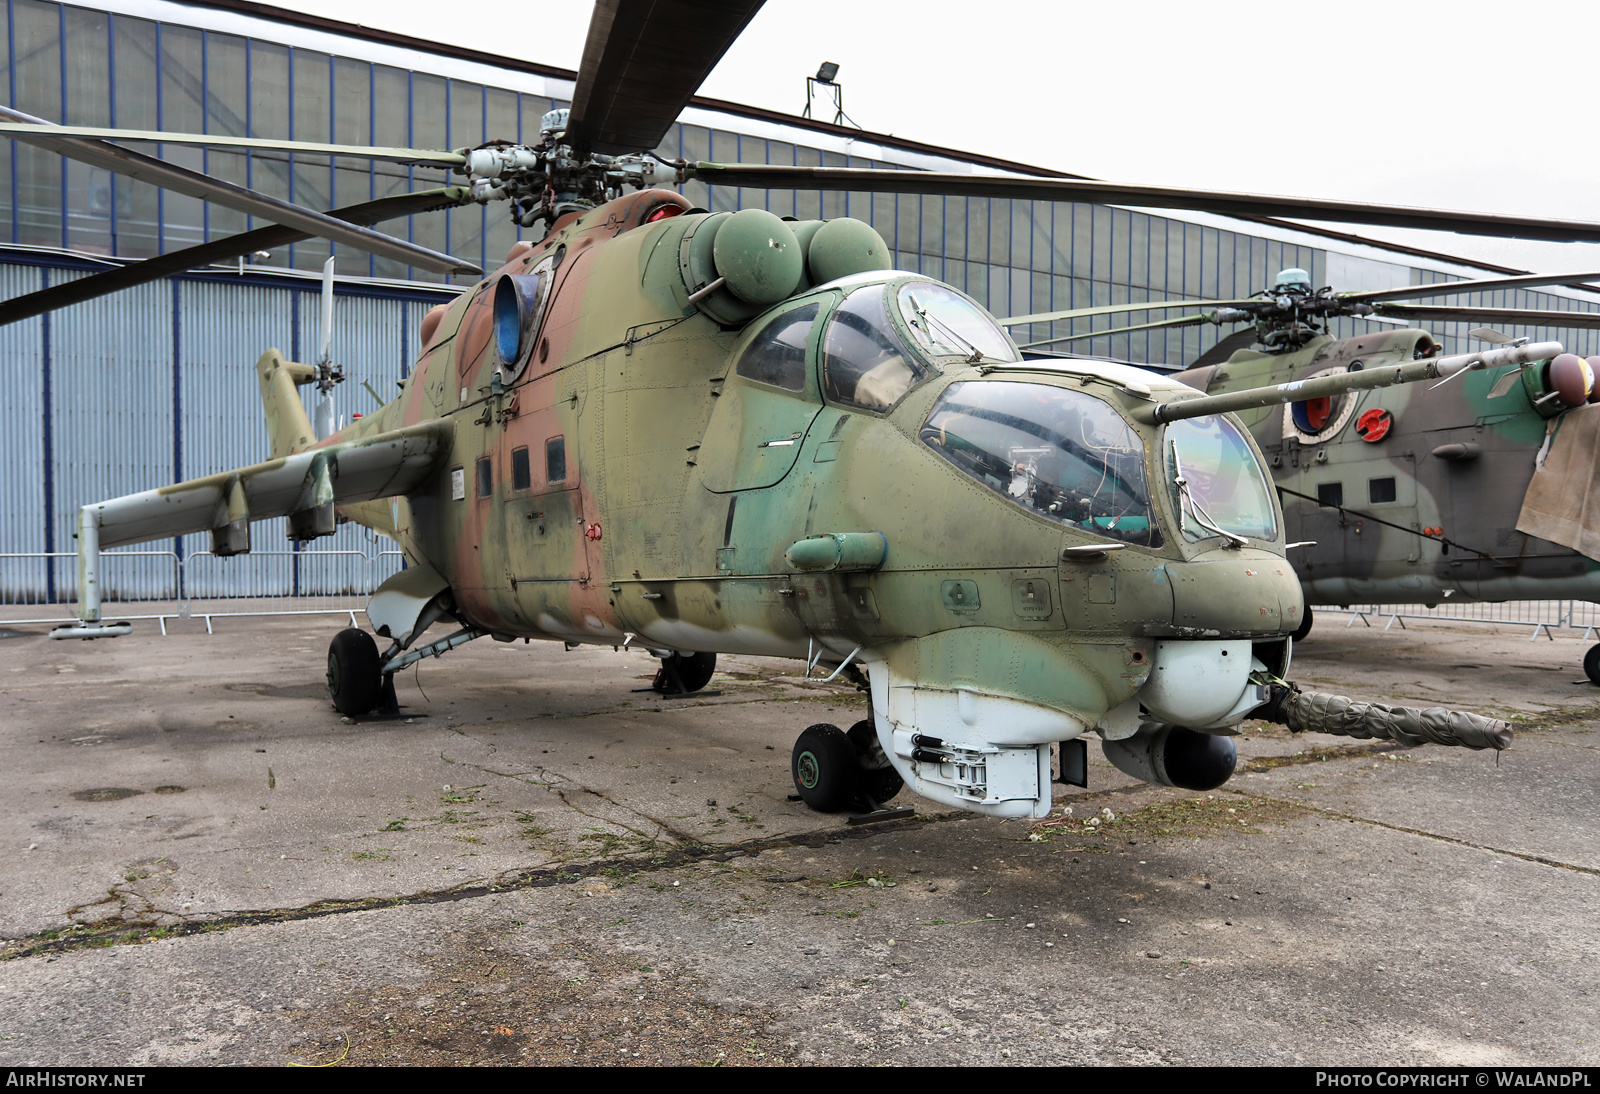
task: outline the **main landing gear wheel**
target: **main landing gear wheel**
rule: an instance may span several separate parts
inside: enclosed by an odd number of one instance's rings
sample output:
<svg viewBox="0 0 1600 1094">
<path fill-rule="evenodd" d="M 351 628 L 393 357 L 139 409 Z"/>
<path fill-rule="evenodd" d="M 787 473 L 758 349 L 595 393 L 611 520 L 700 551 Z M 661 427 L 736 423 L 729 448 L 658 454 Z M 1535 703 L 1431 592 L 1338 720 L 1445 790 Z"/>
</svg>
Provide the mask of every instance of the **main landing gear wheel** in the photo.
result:
<svg viewBox="0 0 1600 1094">
<path fill-rule="evenodd" d="M 342 715 L 357 716 L 367 714 L 377 705 L 383 691 L 378 650 L 372 636 L 357 628 L 347 628 L 337 634 L 330 643 L 326 676 L 329 692 L 335 707 Z"/>
<path fill-rule="evenodd" d="M 1586 675 L 1591 682 L 1600 685 L 1600 643 L 1588 649 L 1583 659 L 1583 667 Z"/>
<path fill-rule="evenodd" d="M 902 777 L 883 754 L 875 726 L 871 720 L 863 720 L 852 726 L 846 735 L 856 755 L 859 768 L 859 793 L 867 800 L 863 803 L 870 809 L 879 808 L 895 797 L 905 784 Z"/>
<path fill-rule="evenodd" d="M 809 807 L 820 812 L 837 812 L 854 804 L 861 784 L 861 771 L 856 751 L 846 734 L 831 724 L 816 724 L 803 731 L 797 739 L 792 752 L 791 771 L 797 793 Z"/>
<path fill-rule="evenodd" d="M 690 694 L 702 690 L 709 682 L 715 670 L 716 656 L 715 652 L 700 652 L 685 656 L 675 653 L 663 659 L 650 689 L 663 694 Z"/>
<path fill-rule="evenodd" d="M 1291 637 L 1297 643 L 1305 639 L 1312 629 L 1314 618 L 1312 608 L 1308 604 L 1304 610 L 1303 617 Z"/>
</svg>

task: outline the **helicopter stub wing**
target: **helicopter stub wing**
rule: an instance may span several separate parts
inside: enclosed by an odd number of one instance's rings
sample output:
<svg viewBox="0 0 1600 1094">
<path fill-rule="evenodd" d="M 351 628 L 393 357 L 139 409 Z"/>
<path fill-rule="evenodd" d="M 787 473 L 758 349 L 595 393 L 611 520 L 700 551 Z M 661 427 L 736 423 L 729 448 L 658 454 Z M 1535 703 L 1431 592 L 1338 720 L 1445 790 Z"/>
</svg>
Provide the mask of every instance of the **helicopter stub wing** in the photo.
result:
<svg viewBox="0 0 1600 1094">
<path fill-rule="evenodd" d="M 332 506 L 406 494 L 423 484 L 449 455 L 454 429 L 448 421 L 434 420 L 358 439 L 321 446 L 251 466 L 83 506 L 78 521 L 78 594 L 80 624 L 52 630 L 52 638 L 93 638 L 127 634 L 131 628 L 126 624 L 103 625 L 100 620 L 99 549 L 208 530 L 230 544 L 229 554 L 248 551 L 248 538 L 230 535 L 254 521 L 281 516 L 326 515 L 314 535 L 333 531 Z"/>
<path fill-rule="evenodd" d="M 291 514 L 329 503 L 351 503 L 404 494 L 422 484 L 449 450 L 454 428 L 446 421 L 434 420 L 352 441 L 319 447 L 232 471 L 224 472 L 84 506 L 80 520 L 92 518 L 98 531 L 98 546 L 104 548 L 214 529 L 242 518 L 252 522 Z"/>
</svg>

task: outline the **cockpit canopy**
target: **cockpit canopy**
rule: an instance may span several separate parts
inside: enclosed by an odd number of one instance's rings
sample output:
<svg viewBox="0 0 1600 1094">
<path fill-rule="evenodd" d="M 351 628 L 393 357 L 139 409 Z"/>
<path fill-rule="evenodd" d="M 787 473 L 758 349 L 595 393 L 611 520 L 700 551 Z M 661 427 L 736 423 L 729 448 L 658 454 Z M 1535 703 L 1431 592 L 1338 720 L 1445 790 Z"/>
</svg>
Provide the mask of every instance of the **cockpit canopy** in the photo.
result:
<svg viewBox="0 0 1600 1094">
<path fill-rule="evenodd" d="M 950 363 L 1013 363 L 1022 360 L 1014 344 L 980 306 L 949 287 L 927 279 L 901 277 L 855 285 L 836 284 L 831 287 L 849 292 L 827 318 L 819 347 L 821 390 L 827 401 L 877 413 L 886 412 L 913 388 Z M 767 321 L 746 344 L 735 367 L 740 376 L 800 393 L 806 388 L 808 351 L 816 322 L 828 304 L 825 297 L 790 308 Z"/>
<path fill-rule="evenodd" d="M 1163 538 L 1152 508 L 1146 477 L 1145 444 L 1140 434 L 1107 403 L 1084 392 L 1039 383 L 983 380 L 953 383 L 934 405 L 920 436 L 935 452 L 987 487 L 1043 517 L 1098 535 L 1144 546 L 1161 546 Z"/>
<path fill-rule="evenodd" d="M 878 284 L 858 289 L 845 299 L 830 318 L 823 347 L 822 370 L 824 391 L 830 402 L 844 403 L 872 410 L 886 410 L 928 374 L 927 367 L 911 353 L 888 315 L 886 285 Z"/>
</svg>

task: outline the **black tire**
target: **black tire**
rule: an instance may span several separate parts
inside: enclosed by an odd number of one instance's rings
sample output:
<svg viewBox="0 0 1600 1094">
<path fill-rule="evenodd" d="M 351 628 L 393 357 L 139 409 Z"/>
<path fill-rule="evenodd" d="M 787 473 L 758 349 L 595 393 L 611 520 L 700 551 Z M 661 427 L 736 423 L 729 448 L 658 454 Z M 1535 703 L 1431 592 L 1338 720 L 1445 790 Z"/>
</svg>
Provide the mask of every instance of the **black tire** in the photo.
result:
<svg viewBox="0 0 1600 1094">
<path fill-rule="evenodd" d="M 1600 643 L 1589 648 L 1584 657 L 1583 662 L 1584 671 L 1589 680 L 1593 683 L 1600 685 Z"/>
<path fill-rule="evenodd" d="M 1308 604 L 1304 610 L 1303 618 L 1291 636 L 1293 640 L 1298 643 L 1306 638 L 1312 629 L 1314 618 L 1312 608 Z"/>
<path fill-rule="evenodd" d="M 342 715 L 357 716 L 367 714 L 377 705 L 382 691 L 379 654 L 374 640 L 368 633 L 356 628 L 346 628 L 335 636 L 330 644 L 326 676 L 329 692 L 335 707 Z"/>
<path fill-rule="evenodd" d="M 652 689 L 662 694 L 679 693 L 677 684 L 680 680 L 685 693 L 698 692 L 708 684 L 715 670 L 716 654 L 711 652 L 692 653 L 686 657 L 675 653 L 664 659 L 652 684 Z M 670 669 L 676 671 L 677 678 L 676 682 Z"/>
<path fill-rule="evenodd" d="M 808 728 L 799 735 L 794 746 L 791 759 L 791 774 L 798 794 L 809 807 L 820 812 L 833 813 L 849 807 L 856 801 L 860 786 L 860 768 L 854 748 L 845 734 L 834 725 L 818 724 Z"/>
<path fill-rule="evenodd" d="M 885 761 L 875 726 L 871 720 L 863 720 L 852 726 L 846 735 L 856 755 L 860 773 L 860 793 L 874 804 L 881 806 L 895 797 L 904 786 L 903 778 L 892 765 L 877 767 L 871 765 L 875 761 Z"/>
</svg>

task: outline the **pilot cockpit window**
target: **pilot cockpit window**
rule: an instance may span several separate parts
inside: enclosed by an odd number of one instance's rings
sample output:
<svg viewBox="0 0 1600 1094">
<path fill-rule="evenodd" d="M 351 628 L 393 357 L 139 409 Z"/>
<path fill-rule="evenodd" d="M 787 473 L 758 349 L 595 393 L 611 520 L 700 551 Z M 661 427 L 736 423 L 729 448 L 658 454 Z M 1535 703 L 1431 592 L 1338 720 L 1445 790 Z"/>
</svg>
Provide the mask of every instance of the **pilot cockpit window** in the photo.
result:
<svg viewBox="0 0 1600 1094">
<path fill-rule="evenodd" d="M 976 304 L 946 286 L 931 282 L 912 282 L 902 286 L 897 293 L 900 311 L 919 349 L 932 359 L 951 358 L 975 364 L 981 361 L 1016 362 L 1021 360 L 1020 354 L 992 317 Z"/>
<path fill-rule="evenodd" d="M 887 310 L 886 287 L 880 283 L 857 289 L 839 306 L 829 321 L 823 349 L 823 382 L 828 400 L 876 411 L 886 411 L 928 374 L 925 367 L 917 361 L 896 332 Z"/>
<path fill-rule="evenodd" d="M 1144 441 L 1134 428 L 1106 403 L 1086 393 L 1043 384 L 984 380 L 952 384 L 935 404 L 920 435 L 924 443 L 984 486 L 1041 516 L 1090 533 L 1139 545 L 1160 546 L 1163 538 L 1153 514 L 1147 482 Z"/>
<path fill-rule="evenodd" d="M 807 372 L 806 363 L 810 332 L 821 306 L 814 302 L 785 313 L 768 322 L 741 354 L 736 367 L 739 376 L 794 391 L 804 391 Z"/>
</svg>

